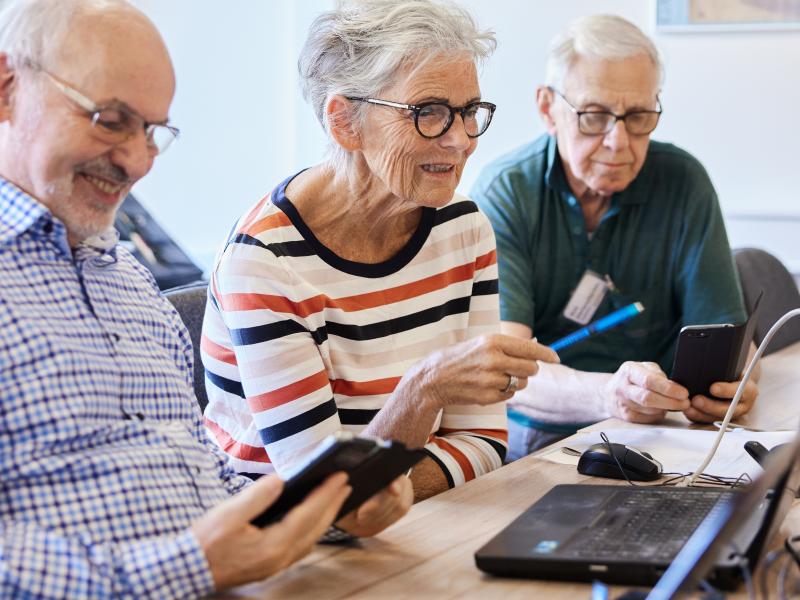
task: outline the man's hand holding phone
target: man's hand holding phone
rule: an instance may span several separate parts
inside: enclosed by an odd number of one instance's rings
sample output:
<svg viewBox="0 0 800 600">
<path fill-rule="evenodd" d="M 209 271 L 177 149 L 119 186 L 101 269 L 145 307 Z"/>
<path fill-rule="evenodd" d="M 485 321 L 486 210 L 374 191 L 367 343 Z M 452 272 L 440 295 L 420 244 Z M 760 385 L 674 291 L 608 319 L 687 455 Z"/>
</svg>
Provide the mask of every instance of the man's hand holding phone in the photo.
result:
<svg viewBox="0 0 800 600">
<path fill-rule="evenodd" d="M 413 501 L 413 490 L 410 479 L 403 474 L 427 455 L 420 449 L 408 449 L 400 442 L 358 437 L 345 432 L 338 432 L 325 440 L 306 464 L 286 481 L 280 495 L 270 507 L 252 519 L 254 525 L 265 526 L 279 519 L 331 474 L 340 471 L 347 472 L 353 492 L 338 512 L 337 526 L 356 537 L 373 535 L 388 526 L 407 512 Z"/>
<path fill-rule="evenodd" d="M 740 383 L 736 382 L 718 382 L 711 385 L 710 394 L 718 399 L 714 399 L 703 395 L 696 395 L 691 400 L 691 407 L 684 411 L 685 416 L 690 420 L 701 423 L 710 423 L 723 419 Z M 751 410 L 758 395 L 758 388 L 756 383 L 751 379 L 745 386 L 742 396 L 734 412 L 733 418 L 740 417 Z"/>
<path fill-rule="evenodd" d="M 345 474 L 340 472 L 329 477 L 279 520 L 263 528 L 252 525 L 251 520 L 261 513 L 279 497 L 283 488 L 281 480 L 274 476 L 263 477 L 231 498 L 214 507 L 192 524 L 191 530 L 208 561 L 217 591 L 268 577 L 305 556 L 331 524 L 351 490 Z"/>
</svg>

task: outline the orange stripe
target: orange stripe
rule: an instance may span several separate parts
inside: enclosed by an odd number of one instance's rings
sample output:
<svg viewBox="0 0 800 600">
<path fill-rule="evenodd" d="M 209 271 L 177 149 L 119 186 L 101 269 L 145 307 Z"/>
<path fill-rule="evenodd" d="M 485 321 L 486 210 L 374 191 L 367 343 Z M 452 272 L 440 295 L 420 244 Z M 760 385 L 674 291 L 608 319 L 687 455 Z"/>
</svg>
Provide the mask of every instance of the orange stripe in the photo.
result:
<svg viewBox="0 0 800 600">
<path fill-rule="evenodd" d="M 381 379 L 361 382 L 344 380 L 334 380 L 332 383 L 334 393 L 346 396 L 366 396 L 392 393 L 401 379 L 400 377 L 393 377 Z"/>
<path fill-rule="evenodd" d="M 242 223 L 239 231 L 245 231 L 255 222 L 264 206 L 271 198 L 272 192 L 270 192 L 256 203 L 250 211 L 245 216 L 242 220 Z"/>
<path fill-rule="evenodd" d="M 255 236 L 271 229 L 290 226 L 291 222 L 284 212 L 276 212 L 254 222 L 241 229 L 240 231 L 251 236 Z"/>
<path fill-rule="evenodd" d="M 469 481 L 475 478 L 475 474 L 472 466 L 470 462 L 462 452 L 443 439 L 436 437 L 433 441 L 437 446 L 448 453 L 454 458 L 461 468 L 465 478 L 465 481 Z"/>
<path fill-rule="evenodd" d="M 485 268 L 497 262 L 496 251 L 492 250 L 484 255 L 477 257 L 475 261 L 475 269 L 478 270 Z"/>
<path fill-rule="evenodd" d="M 321 295 L 315 296 L 299 302 L 294 302 L 282 296 L 275 295 L 248 293 L 231 293 L 223 296 L 219 304 L 226 311 L 239 311 L 268 309 L 277 313 L 287 313 L 296 315 L 304 318 L 312 314 L 322 311 L 326 303 L 326 297 Z"/>
<path fill-rule="evenodd" d="M 508 431 L 504 429 L 454 429 L 440 428 L 437 432 L 438 434 L 443 435 L 458 433 L 473 434 L 500 440 L 507 442 L 508 440 Z"/>
<path fill-rule="evenodd" d="M 475 271 L 474 263 L 455 267 L 447 271 L 421 279 L 417 281 L 384 290 L 332 300 L 330 305 L 349 312 L 386 305 L 416 297 L 445 288 L 451 284 L 471 279 Z"/>
<path fill-rule="evenodd" d="M 278 389 L 260 395 L 249 397 L 248 400 L 251 410 L 256 411 L 261 411 L 276 407 L 311 393 L 320 389 L 329 384 L 329 380 L 325 370 L 320 370 L 322 371 Z"/>
<path fill-rule="evenodd" d="M 474 278 L 476 263 L 456 267 L 444 272 L 413 282 L 392 288 L 336 299 L 332 299 L 323 295 L 314 296 L 298 302 L 293 302 L 282 296 L 250 293 L 233 293 L 224 295 L 219 301 L 220 306 L 227 311 L 268 309 L 278 313 L 289 313 L 303 318 L 327 308 L 337 308 L 347 312 L 351 312 L 388 305 L 449 287 L 449 285 Z M 492 261 L 496 260 L 494 253 L 490 253 Z"/>
<path fill-rule="evenodd" d="M 204 416 L 204 423 L 207 428 L 211 430 L 217 440 L 219 445 L 226 453 L 242 460 L 264 463 L 271 463 L 266 450 L 262 447 L 253 446 L 236 441 L 218 425 Z"/>
<path fill-rule="evenodd" d="M 233 365 L 237 365 L 235 354 L 231 349 L 222 346 L 212 341 L 206 336 L 202 334 L 201 339 L 201 348 L 204 353 L 217 360 L 223 362 Z"/>
</svg>

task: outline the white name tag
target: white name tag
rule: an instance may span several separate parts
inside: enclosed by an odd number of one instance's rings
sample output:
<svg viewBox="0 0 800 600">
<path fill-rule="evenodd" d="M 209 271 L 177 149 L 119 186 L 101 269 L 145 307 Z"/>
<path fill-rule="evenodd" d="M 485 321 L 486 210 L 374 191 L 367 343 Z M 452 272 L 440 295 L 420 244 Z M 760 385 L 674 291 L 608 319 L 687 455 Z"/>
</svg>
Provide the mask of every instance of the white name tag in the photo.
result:
<svg viewBox="0 0 800 600">
<path fill-rule="evenodd" d="M 593 271 L 587 270 L 580 280 L 563 312 L 564 317 L 584 326 L 589 323 L 600 305 L 609 289 L 609 281 Z"/>
</svg>

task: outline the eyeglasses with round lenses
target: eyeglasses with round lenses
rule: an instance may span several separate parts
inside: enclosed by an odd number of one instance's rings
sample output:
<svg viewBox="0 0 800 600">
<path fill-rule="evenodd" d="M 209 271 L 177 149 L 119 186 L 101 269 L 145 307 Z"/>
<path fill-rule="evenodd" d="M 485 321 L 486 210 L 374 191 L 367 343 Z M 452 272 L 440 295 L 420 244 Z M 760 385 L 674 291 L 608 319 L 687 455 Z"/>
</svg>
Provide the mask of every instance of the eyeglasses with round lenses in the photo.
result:
<svg viewBox="0 0 800 600">
<path fill-rule="evenodd" d="M 415 127 L 420 135 L 428 139 L 433 139 L 444 135 L 451 127 L 455 119 L 455 114 L 460 114 L 468 137 L 475 138 L 483 134 L 489 128 L 496 105 L 489 102 L 474 102 L 461 107 L 453 107 L 446 103 L 438 102 L 426 102 L 414 105 L 372 98 L 347 97 L 348 100 L 407 110 L 413 112 Z"/>
<path fill-rule="evenodd" d="M 582 111 L 569 102 L 561 92 L 552 87 L 548 87 L 549 90 L 559 96 L 577 116 L 580 133 L 587 135 L 594 136 L 607 134 L 612 131 L 618 121 L 622 120 L 627 132 L 632 135 L 646 135 L 652 132 L 657 126 L 662 110 L 660 99 L 656 98 L 657 105 L 655 110 L 632 110 L 621 115 L 608 111 L 600 111 L 596 110 Z"/>
<path fill-rule="evenodd" d="M 62 93 L 90 116 L 93 137 L 111 146 L 126 142 L 143 129 L 148 148 L 155 154 L 162 154 L 179 135 L 179 129 L 166 123 L 150 123 L 118 101 L 113 101 L 107 105 L 99 106 L 81 93 L 52 74 L 34 64 L 33 67 L 45 74 L 53 85 Z"/>
</svg>

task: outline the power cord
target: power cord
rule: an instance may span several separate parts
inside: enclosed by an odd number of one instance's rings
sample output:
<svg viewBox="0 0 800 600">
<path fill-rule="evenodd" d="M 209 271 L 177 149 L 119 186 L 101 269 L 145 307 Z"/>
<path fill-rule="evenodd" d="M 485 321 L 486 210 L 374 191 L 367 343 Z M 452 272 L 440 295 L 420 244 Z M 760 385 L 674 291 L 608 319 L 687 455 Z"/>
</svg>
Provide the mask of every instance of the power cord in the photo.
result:
<svg viewBox="0 0 800 600">
<path fill-rule="evenodd" d="M 727 411 L 714 443 L 711 449 L 702 463 L 698 468 L 691 476 L 687 484 L 689 486 L 695 485 L 696 481 L 704 472 L 713 458 L 721 442 L 722 437 L 726 431 L 731 420 L 736 407 L 740 400 L 746 384 L 749 380 L 753 370 L 775 333 L 788 321 L 792 318 L 800 315 L 800 309 L 793 309 L 781 317 L 770 329 L 748 365 Z"/>
</svg>

